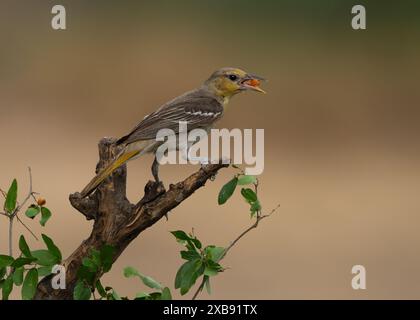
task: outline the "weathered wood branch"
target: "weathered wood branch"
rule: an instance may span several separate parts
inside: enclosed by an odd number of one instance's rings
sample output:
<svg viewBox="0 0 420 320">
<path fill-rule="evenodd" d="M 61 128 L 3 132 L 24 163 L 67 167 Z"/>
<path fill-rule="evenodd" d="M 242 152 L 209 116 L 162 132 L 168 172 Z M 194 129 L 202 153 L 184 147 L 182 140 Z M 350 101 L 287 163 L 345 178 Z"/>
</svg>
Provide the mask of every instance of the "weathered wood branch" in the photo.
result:
<svg viewBox="0 0 420 320">
<path fill-rule="evenodd" d="M 72 299 L 74 287 L 77 281 L 77 272 L 82 263 L 82 259 L 90 254 L 91 249 L 99 249 L 105 244 L 114 246 L 116 250 L 114 262 L 129 244 L 143 231 L 154 224 L 185 200 L 201 187 L 222 168 L 229 166 L 225 164 L 211 164 L 202 168 L 181 182 L 169 185 L 169 190 L 165 190 L 163 184 L 149 181 L 144 188 L 144 196 L 135 204 L 130 203 L 126 197 L 126 175 L 127 171 L 125 165 L 116 170 L 111 177 L 107 178 L 93 194 L 86 198 L 81 198 L 80 193 L 71 194 L 69 199 L 73 207 L 85 216 L 87 220 L 94 220 L 93 228 L 89 238 L 83 241 L 79 246 L 63 263 L 66 269 L 66 290 L 53 289 L 51 285 L 51 276 L 45 278 L 39 283 L 35 299 Z M 99 144 L 99 162 L 97 166 L 97 171 L 111 161 L 118 151 L 113 138 L 103 138 Z"/>
</svg>

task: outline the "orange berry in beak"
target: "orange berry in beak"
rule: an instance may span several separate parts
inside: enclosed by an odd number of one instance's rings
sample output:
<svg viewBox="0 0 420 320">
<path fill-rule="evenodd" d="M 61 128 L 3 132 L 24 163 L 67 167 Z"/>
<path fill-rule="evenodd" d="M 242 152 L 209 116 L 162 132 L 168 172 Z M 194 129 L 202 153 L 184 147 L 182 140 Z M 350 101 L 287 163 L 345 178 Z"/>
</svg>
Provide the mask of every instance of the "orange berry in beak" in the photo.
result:
<svg viewBox="0 0 420 320">
<path fill-rule="evenodd" d="M 256 87 L 260 85 L 261 82 L 259 80 L 255 79 L 249 79 L 251 80 L 247 80 L 245 83 L 248 85 L 253 86 L 251 87 Z"/>
</svg>

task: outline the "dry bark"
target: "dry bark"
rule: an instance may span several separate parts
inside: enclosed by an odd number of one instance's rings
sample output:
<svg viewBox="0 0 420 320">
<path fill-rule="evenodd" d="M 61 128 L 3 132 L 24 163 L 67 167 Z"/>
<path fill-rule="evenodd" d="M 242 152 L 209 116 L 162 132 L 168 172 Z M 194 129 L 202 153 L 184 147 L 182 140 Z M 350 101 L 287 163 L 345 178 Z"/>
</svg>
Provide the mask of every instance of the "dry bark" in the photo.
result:
<svg viewBox="0 0 420 320">
<path fill-rule="evenodd" d="M 45 277 L 38 285 L 35 299 L 72 299 L 74 287 L 77 281 L 77 272 L 82 263 L 82 259 L 90 254 L 91 249 L 99 249 L 105 244 L 114 246 L 116 250 L 114 262 L 129 244 L 143 231 L 154 224 L 185 200 L 197 190 L 205 185 L 206 181 L 217 174 L 218 170 L 229 165 L 223 164 L 211 164 L 202 168 L 184 180 L 175 184 L 171 184 L 167 192 L 161 183 L 149 181 L 144 188 L 144 196 L 135 204 L 130 203 L 126 197 L 126 177 L 127 171 L 125 165 L 116 170 L 111 177 L 107 178 L 95 192 L 87 198 L 82 198 L 78 192 L 70 195 L 69 199 L 73 207 L 85 216 L 87 220 L 94 220 L 93 228 L 89 238 L 83 241 L 79 246 L 63 263 L 66 269 L 66 290 L 53 289 L 51 285 L 51 276 Z M 103 138 L 99 143 L 99 160 L 96 171 L 104 167 L 115 155 L 118 151 L 113 138 Z"/>
</svg>

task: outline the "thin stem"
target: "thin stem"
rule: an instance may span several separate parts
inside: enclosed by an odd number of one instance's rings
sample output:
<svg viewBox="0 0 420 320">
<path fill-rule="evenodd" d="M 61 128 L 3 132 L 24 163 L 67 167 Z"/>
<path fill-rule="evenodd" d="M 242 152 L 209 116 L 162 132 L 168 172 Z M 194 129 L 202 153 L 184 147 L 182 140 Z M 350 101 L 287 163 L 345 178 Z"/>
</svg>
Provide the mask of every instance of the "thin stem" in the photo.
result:
<svg viewBox="0 0 420 320">
<path fill-rule="evenodd" d="M 11 216 L 9 218 L 9 232 L 8 236 L 9 244 L 9 256 L 13 257 L 13 222 L 14 218 L 15 217 Z"/>
<path fill-rule="evenodd" d="M 192 298 L 192 300 L 196 300 L 197 297 L 199 293 L 203 290 L 205 282 L 204 278 L 204 276 L 200 285 L 195 293 Z"/>
<path fill-rule="evenodd" d="M 20 219 L 18 215 L 16 215 L 16 217 L 18 221 L 19 222 L 26 228 L 37 241 L 39 241 L 38 237 L 33 233 L 35 232 L 31 232 L 33 231 Z"/>
<path fill-rule="evenodd" d="M 265 216 L 261 216 L 257 217 L 256 222 L 240 234 L 226 249 L 222 257 L 224 257 L 233 246 L 243 237 L 249 232 L 253 229 L 257 227 L 260 221 L 269 216 L 270 215 L 263 215 Z"/>
<path fill-rule="evenodd" d="M 225 250 L 223 254 L 219 260 L 220 261 L 224 258 L 232 247 L 236 245 L 237 242 L 249 232 L 257 227 L 260 221 L 270 216 L 281 206 L 279 205 L 273 209 L 269 214 L 263 215 L 258 215 L 254 224 L 249 227 L 238 236 Z M 195 300 L 200 292 L 204 289 L 205 281 L 204 276 L 200 285 L 194 294 L 191 300 Z"/>
<path fill-rule="evenodd" d="M 257 196 L 258 199 L 258 192 L 259 182 L 258 178 L 256 178 L 256 182 L 254 183 L 254 187 L 255 193 Z M 261 208 L 259 211 L 258 209 L 256 213 L 257 219 L 257 225 L 258 223 L 258 219 L 261 215 Z"/>
</svg>

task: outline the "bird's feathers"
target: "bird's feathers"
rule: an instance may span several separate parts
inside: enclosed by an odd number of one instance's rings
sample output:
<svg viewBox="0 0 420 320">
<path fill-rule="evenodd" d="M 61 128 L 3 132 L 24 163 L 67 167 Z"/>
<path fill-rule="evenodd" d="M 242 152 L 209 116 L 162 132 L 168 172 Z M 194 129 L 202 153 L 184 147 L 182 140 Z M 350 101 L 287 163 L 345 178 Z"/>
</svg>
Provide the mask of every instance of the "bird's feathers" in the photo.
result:
<svg viewBox="0 0 420 320">
<path fill-rule="evenodd" d="M 179 122 L 183 121 L 187 123 L 188 130 L 192 130 L 198 128 L 208 128 L 223 115 L 223 105 L 218 99 L 210 95 L 205 90 L 199 89 L 187 93 L 178 97 L 162 106 L 155 112 L 146 117 L 127 135 L 118 140 L 117 144 L 125 146 L 120 155 L 111 163 L 97 174 L 81 192 L 82 197 L 85 197 L 98 187 L 100 183 L 108 177 L 116 169 L 128 161 L 145 153 L 151 152 L 159 145 L 156 141 L 156 136 L 159 130 L 165 128 L 173 130 L 177 135 L 179 132 Z"/>
<path fill-rule="evenodd" d="M 106 167 L 99 172 L 88 184 L 81 192 L 81 197 L 85 197 L 98 187 L 98 185 L 110 175 L 112 174 L 112 172 L 129 160 L 134 157 L 138 155 L 142 150 L 134 150 L 127 152 L 123 153 L 113 161 Z"/>
<path fill-rule="evenodd" d="M 188 124 L 188 130 L 192 130 L 198 128 L 206 128 L 210 126 L 216 121 L 220 119 L 223 113 L 223 104 L 217 99 L 207 94 L 201 90 L 196 90 L 183 95 L 169 102 L 161 107 L 155 112 L 146 117 L 127 135 L 118 140 L 116 144 L 129 144 L 138 141 L 155 139 L 159 130 L 164 128 L 173 130 L 176 134 L 179 133 L 179 122 L 184 121 Z"/>
</svg>

